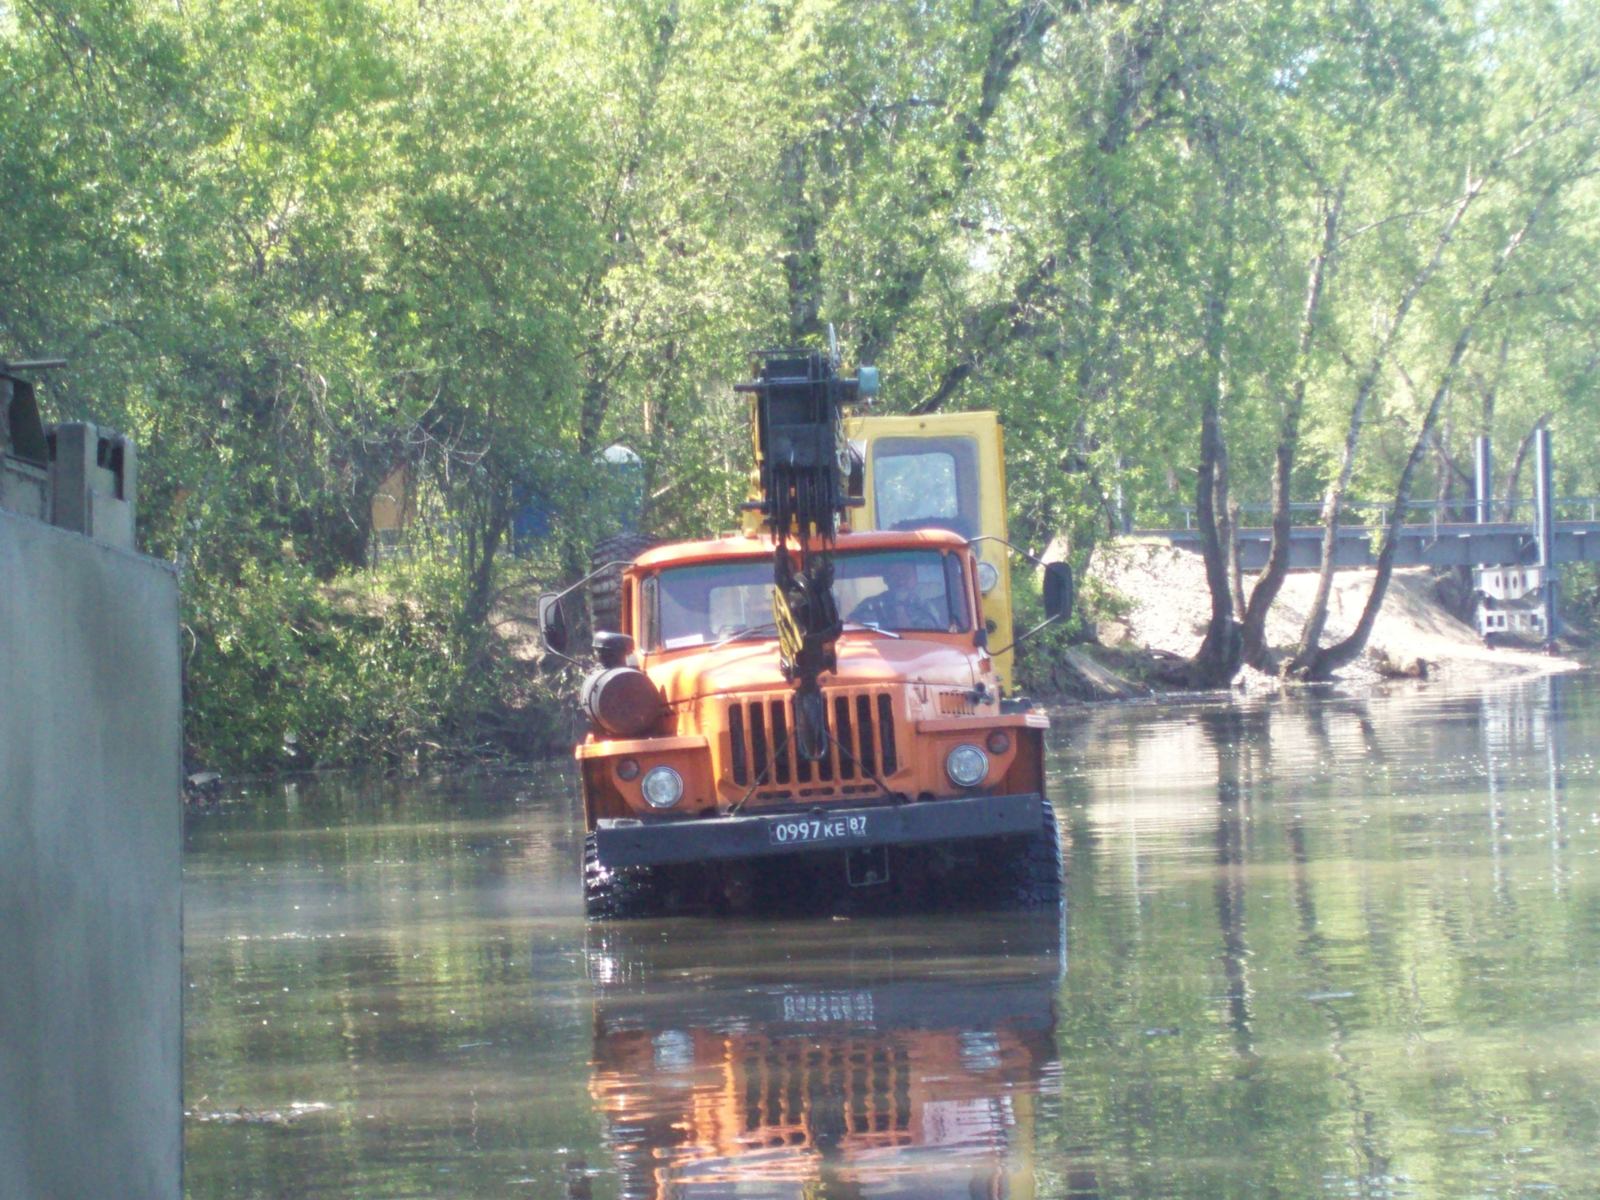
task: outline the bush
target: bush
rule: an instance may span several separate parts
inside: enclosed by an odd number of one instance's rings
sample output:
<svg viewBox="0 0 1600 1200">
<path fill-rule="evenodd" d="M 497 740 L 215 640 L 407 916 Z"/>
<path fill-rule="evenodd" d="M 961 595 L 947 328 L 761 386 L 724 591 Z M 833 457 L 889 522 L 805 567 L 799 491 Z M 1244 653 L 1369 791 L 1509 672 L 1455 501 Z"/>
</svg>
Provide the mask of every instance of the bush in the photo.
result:
<svg viewBox="0 0 1600 1200">
<path fill-rule="evenodd" d="M 477 751 L 485 718 L 499 708 L 506 668 L 484 640 L 459 630 L 446 578 L 411 568 L 406 579 L 380 579 L 376 586 L 359 576 L 355 588 L 322 586 L 300 564 L 246 562 L 233 582 L 192 575 L 185 581 L 187 743 L 192 759 L 220 769 L 247 770 L 398 761 L 409 757 Z"/>
<path fill-rule="evenodd" d="M 1066 619 L 1046 628 L 1023 643 L 1015 655 L 1014 682 L 1020 692 L 1037 696 L 1052 696 L 1058 690 L 1054 682 L 1054 666 L 1063 656 L 1067 647 L 1084 639 L 1086 629 L 1093 627 L 1085 624 L 1084 601 L 1081 593 L 1082 573 L 1074 568 L 1074 582 L 1079 594 L 1075 597 L 1072 611 Z M 1045 617 L 1040 583 L 1041 573 L 1020 562 L 1014 562 L 1012 573 L 1014 635 L 1019 636 L 1041 623 Z"/>
<path fill-rule="evenodd" d="M 1563 564 L 1558 604 L 1558 621 L 1575 627 L 1587 633 L 1600 627 L 1600 565 L 1592 563 Z"/>
</svg>

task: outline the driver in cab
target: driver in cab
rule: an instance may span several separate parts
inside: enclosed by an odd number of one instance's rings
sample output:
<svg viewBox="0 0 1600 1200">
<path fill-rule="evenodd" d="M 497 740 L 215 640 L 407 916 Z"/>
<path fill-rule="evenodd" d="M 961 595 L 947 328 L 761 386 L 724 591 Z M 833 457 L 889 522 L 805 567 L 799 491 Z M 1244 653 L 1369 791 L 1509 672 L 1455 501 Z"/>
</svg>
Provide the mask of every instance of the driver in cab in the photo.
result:
<svg viewBox="0 0 1600 1200">
<path fill-rule="evenodd" d="M 912 562 L 895 562 L 888 565 L 884 574 L 887 589 L 859 603 L 849 615 L 849 620 L 890 629 L 911 630 L 943 630 L 947 625 L 927 602 L 917 595 L 917 568 Z"/>
</svg>

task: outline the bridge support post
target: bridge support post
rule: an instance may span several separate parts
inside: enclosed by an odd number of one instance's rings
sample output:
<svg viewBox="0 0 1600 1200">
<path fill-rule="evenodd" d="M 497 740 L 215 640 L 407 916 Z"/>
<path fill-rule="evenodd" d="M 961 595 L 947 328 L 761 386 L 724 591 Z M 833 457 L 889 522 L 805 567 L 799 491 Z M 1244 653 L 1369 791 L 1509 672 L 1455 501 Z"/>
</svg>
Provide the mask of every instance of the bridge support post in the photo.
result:
<svg viewBox="0 0 1600 1200">
<path fill-rule="evenodd" d="M 1543 609 L 1546 650 L 1553 650 L 1556 632 L 1558 579 L 1556 563 L 1553 503 L 1553 467 L 1550 430 L 1541 427 L 1537 432 L 1535 443 L 1535 501 L 1538 554 L 1543 586 L 1541 590 Z"/>
<path fill-rule="evenodd" d="M 1486 434 L 1474 439 L 1476 523 L 1487 524 L 1492 520 L 1492 452 L 1490 439 Z"/>
</svg>

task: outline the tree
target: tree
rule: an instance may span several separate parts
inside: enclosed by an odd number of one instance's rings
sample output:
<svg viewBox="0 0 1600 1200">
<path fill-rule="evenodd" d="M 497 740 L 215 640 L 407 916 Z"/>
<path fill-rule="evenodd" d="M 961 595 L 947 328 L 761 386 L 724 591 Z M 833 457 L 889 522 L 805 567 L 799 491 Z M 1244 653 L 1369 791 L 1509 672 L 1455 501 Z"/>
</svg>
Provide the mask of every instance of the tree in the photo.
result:
<svg viewBox="0 0 1600 1200">
<path fill-rule="evenodd" d="M 1470 212 L 1489 189 L 1531 155 L 1534 161 L 1556 155 L 1565 162 L 1530 210 L 1526 221 L 1531 223 L 1563 184 L 1587 174 L 1593 154 L 1592 135 L 1581 131 L 1590 122 L 1580 108 L 1594 78 L 1595 67 L 1585 66 L 1551 96 L 1539 101 L 1498 148 L 1491 151 L 1483 170 L 1468 169 L 1430 239 L 1431 247 L 1410 272 L 1357 375 L 1338 469 L 1325 494 L 1322 511 L 1323 539 L 1318 585 L 1290 670 L 1303 678 L 1322 678 L 1354 657 L 1364 645 L 1392 570 L 1393 540 L 1404 513 L 1417 463 L 1479 320 L 1494 298 L 1494 286 L 1523 239 L 1527 226 L 1512 236 L 1481 284 L 1475 310 L 1462 325 L 1432 403 L 1420 424 L 1417 440 L 1401 469 L 1395 506 L 1391 506 L 1375 587 L 1354 635 L 1326 653 L 1320 646 L 1334 568 L 1334 552 L 1346 494 L 1354 469 L 1368 404 L 1379 389 L 1418 298 L 1442 268 Z M 1578 148 L 1566 148 L 1577 130 Z M 1516 187 L 1515 179 L 1502 185 Z"/>
<path fill-rule="evenodd" d="M 1507 240 L 1484 280 L 1475 303 L 1464 319 L 1437 382 L 1396 485 L 1377 560 L 1374 581 L 1353 632 L 1330 647 L 1320 648 L 1300 667 L 1307 679 L 1325 679 L 1354 660 L 1364 648 L 1382 605 L 1392 571 L 1401 526 L 1406 518 L 1414 475 L 1437 425 L 1439 415 L 1460 371 L 1461 364 L 1481 322 L 1497 299 L 1500 283 L 1518 250 L 1524 245 L 1544 213 L 1570 179 L 1557 176 L 1534 198 L 1525 218 Z M 1407 387 L 1411 387 L 1410 375 L 1400 368 Z"/>
</svg>

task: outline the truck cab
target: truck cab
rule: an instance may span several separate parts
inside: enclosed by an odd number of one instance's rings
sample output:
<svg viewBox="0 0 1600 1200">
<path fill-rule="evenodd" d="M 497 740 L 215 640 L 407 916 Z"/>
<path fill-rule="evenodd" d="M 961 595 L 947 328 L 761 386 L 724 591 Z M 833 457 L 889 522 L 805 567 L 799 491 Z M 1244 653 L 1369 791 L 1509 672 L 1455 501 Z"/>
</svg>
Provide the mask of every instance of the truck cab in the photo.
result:
<svg viewBox="0 0 1600 1200">
<path fill-rule="evenodd" d="M 760 536 L 677 544 L 647 552 L 624 572 L 623 615 L 635 668 L 660 694 L 656 717 L 640 737 L 619 738 L 634 710 L 612 713 L 597 682 L 589 712 L 594 727 L 576 751 L 584 773 L 586 815 L 592 822 L 608 818 L 658 819 L 772 811 L 784 807 L 818 811 L 855 799 L 907 801 L 1039 790 L 1042 713 L 1002 711 L 1000 682 L 988 647 L 974 553 L 964 538 L 947 530 L 843 534 L 837 544 L 835 593 L 846 624 L 837 645 L 837 669 L 823 681 L 829 746 L 815 762 L 796 752 L 790 685 L 780 670 L 770 604 L 772 544 Z M 653 772 L 665 767 L 681 778 L 647 785 Z M 969 752 L 949 764 L 950 752 L 970 743 Z"/>
</svg>

